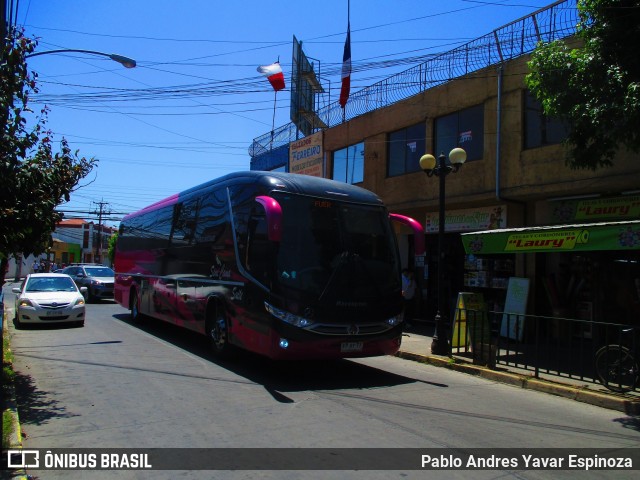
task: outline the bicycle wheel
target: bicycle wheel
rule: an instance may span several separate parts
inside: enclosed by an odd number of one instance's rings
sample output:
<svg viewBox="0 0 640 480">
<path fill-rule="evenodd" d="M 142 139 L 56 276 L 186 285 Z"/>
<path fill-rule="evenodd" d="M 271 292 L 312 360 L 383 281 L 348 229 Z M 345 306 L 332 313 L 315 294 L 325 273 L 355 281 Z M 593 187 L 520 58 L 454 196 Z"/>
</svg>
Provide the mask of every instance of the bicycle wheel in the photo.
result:
<svg viewBox="0 0 640 480">
<path fill-rule="evenodd" d="M 603 385 L 609 389 L 616 392 L 626 392 L 634 389 L 638 380 L 638 376 L 640 371 L 636 360 L 628 348 L 618 345 L 606 345 L 597 351 L 595 360 L 596 372 L 598 378 Z"/>
</svg>

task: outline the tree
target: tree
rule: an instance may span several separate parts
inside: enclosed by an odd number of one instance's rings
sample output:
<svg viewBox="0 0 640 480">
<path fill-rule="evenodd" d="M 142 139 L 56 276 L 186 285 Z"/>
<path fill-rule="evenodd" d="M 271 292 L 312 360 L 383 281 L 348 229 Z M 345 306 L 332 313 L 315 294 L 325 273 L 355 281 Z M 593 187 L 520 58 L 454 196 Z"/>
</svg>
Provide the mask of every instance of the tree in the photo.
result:
<svg viewBox="0 0 640 480">
<path fill-rule="evenodd" d="M 116 247 L 118 236 L 118 232 L 116 232 L 109 238 L 108 245 L 108 257 L 112 266 L 114 265 L 115 259 Z"/>
<path fill-rule="evenodd" d="M 64 137 L 60 143 L 60 151 L 54 154 L 52 135 L 46 128 L 47 112 L 46 107 L 36 115 L 28 106 L 31 93 L 38 93 L 36 73 L 28 71 L 25 59 L 36 47 L 36 41 L 24 37 L 22 31 L 12 30 L 4 40 L 0 62 L 0 125 L 2 129 L 2 140 L 0 148 L 0 285 L 3 284 L 9 257 L 21 253 L 26 255 L 43 253 L 51 244 L 51 234 L 63 215 L 55 210 L 63 201 L 67 201 L 81 179 L 90 173 L 97 161 L 78 156 L 78 152 L 72 152 Z"/>
<path fill-rule="evenodd" d="M 577 26 L 578 48 L 571 48 L 563 41 L 540 44 L 535 50 L 529 63 L 530 72 L 526 78 L 527 86 L 540 102 L 546 115 L 562 117 L 570 126 L 570 132 L 566 141 L 568 148 L 567 164 L 574 169 L 583 168 L 592 170 L 613 165 L 613 160 L 617 152 L 624 147 L 633 152 L 640 151 L 640 58 L 635 50 L 640 42 L 640 0 L 578 0 L 579 22 Z"/>
</svg>

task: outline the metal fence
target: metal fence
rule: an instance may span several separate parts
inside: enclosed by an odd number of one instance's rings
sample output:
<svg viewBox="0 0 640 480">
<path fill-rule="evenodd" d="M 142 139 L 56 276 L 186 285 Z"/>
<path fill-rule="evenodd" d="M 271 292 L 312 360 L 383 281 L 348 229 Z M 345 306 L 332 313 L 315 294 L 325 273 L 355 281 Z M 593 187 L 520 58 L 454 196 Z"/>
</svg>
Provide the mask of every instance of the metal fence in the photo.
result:
<svg viewBox="0 0 640 480">
<path fill-rule="evenodd" d="M 456 313 L 452 341 L 453 354 L 471 358 L 474 362 L 492 367 L 505 366 L 532 372 L 537 379 L 542 374 L 602 384 L 614 392 L 640 391 L 639 378 L 640 327 L 634 326 L 576 319 L 458 309 Z"/>
<path fill-rule="evenodd" d="M 356 92 L 351 94 L 344 110 L 336 101 L 319 110 L 317 115 L 329 128 L 367 113 L 393 104 L 429 89 L 481 69 L 507 61 L 532 52 L 540 41 L 547 42 L 567 37 L 575 34 L 578 21 L 578 12 L 575 0 L 561 0 L 447 52 L 429 57 L 418 65 Z M 253 157 L 296 140 L 299 134 L 294 124 L 290 123 L 254 139 L 248 153 Z"/>
</svg>

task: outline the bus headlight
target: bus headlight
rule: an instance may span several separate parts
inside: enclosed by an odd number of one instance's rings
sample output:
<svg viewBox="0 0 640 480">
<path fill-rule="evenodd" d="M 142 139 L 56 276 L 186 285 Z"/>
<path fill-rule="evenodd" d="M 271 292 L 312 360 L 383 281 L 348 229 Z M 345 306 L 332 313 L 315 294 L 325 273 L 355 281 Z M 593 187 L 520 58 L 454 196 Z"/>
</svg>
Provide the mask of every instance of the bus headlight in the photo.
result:
<svg viewBox="0 0 640 480">
<path fill-rule="evenodd" d="M 287 323 L 300 328 L 304 328 L 310 326 L 313 322 L 312 320 L 302 317 L 293 314 L 277 308 L 266 302 L 264 304 L 267 311 L 278 319 L 282 320 Z"/>
<path fill-rule="evenodd" d="M 395 316 L 388 319 L 387 322 L 390 326 L 395 326 L 401 323 L 403 319 L 403 315 L 402 313 L 400 314 Z"/>
</svg>

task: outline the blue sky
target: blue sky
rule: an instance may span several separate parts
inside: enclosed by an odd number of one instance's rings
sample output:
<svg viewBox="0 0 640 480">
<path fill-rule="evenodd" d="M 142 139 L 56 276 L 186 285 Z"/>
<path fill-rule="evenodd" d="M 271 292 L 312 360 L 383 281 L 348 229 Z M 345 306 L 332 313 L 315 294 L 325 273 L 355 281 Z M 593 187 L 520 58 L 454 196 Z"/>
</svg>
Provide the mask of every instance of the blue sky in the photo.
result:
<svg viewBox="0 0 640 480">
<path fill-rule="evenodd" d="M 256 71 L 257 66 L 280 60 L 288 89 L 277 93 L 276 127 L 289 123 L 289 94 L 293 35 L 303 43 L 304 52 L 318 63 L 333 102 L 339 97 L 341 64 L 347 25 L 347 0 L 325 0 L 321 2 L 291 2 L 188 0 L 181 2 L 161 0 L 66 0 L 33 0 L 21 2 L 16 22 L 24 27 L 27 36 L 39 38 L 38 51 L 58 49 L 79 49 L 121 54 L 136 59 L 138 66 L 130 70 L 102 57 L 83 54 L 48 54 L 29 59 L 29 67 L 38 73 L 40 91 L 31 106 L 37 109 L 46 104 L 50 109 L 48 126 L 59 141 L 63 135 L 82 156 L 98 158 L 98 165 L 61 209 L 71 216 L 91 217 L 70 211 L 96 211 L 101 201 L 110 212 L 131 212 L 170 195 L 233 171 L 250 169 L 248 149 L 253 139 L 272 130 L 274 93 L 266 79 Z M 419 63 L 414 57 L 446 51 L 552 3 L 548 0 L 447 0 L 350 0 L 352 64 L 352 92 Z"/>
</svg>

